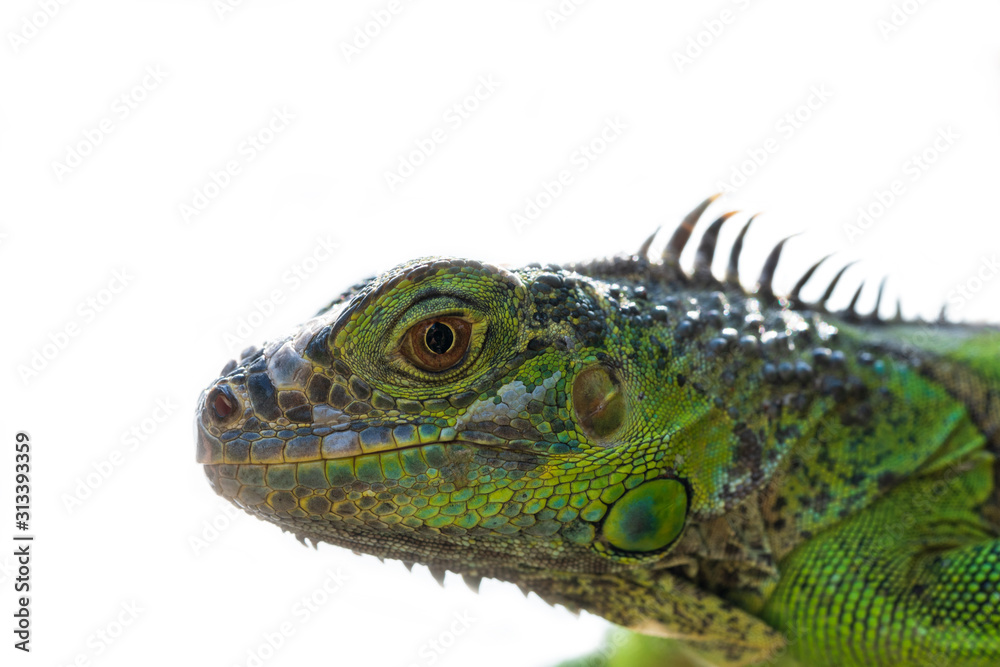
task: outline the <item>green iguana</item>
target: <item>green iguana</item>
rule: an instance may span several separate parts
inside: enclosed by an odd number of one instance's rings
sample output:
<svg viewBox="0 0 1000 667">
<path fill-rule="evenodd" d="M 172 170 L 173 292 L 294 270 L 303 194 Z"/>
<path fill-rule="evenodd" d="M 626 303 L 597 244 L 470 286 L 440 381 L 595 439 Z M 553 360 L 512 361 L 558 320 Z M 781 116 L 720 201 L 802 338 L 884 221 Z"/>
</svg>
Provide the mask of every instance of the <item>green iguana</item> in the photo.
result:
<svg viewBox="0 0 1000 667">
<path fill-rule="evenodd" d="M 648 258 L 652 236 L 636 254 L 569 266 L 531 265 L 513 270 L 460 258 L 412 260 L 351 289 L 289 335 L 229 363 L 201 397 L 197 418 L 197 456 L 216 492 L 249 512 L 306 539 L 457 573 L 475 585 L 484 576 L 513 582 L 551 602 L 591 612 L 639 633 L 680 639 L 712 664 L 732 666 L 767 662 L 783 651 L 806 665 L 998 665 L 1000 653 L 1000 328 L 905 321 L 857 313 L 858 290 L 846 311 L 831 313 L 825 306 L 844 270 L 838 273 L 817 303 L 804 303 L 800 292 L 819 264 L 809 269 L 787 297 L 776 297 L 771 283 L 784 241 L 767 258 L 755 292 L 744 292 L 737 267 L 749 221 L 736 239 L 723 281 L 711 269 L 724 214 L 705 230 L 690 274 L 680 269 L 680 255 L 711 197 L 683 220 L 658 262 Z"/>
</svg>

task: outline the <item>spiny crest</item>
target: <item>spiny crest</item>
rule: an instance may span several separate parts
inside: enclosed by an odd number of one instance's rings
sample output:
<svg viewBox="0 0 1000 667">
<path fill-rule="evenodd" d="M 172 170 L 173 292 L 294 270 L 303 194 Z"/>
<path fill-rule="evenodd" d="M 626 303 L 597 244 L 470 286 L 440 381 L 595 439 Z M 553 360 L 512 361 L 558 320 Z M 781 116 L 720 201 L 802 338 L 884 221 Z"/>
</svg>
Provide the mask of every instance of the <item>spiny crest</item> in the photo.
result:
<svg viewBox="0 0 1000 667">
<path fill-rule="evenodd" d="M 728 287 L 755 296 L 763 301 L 775 303 L 783 299 L 774 293 L 773 280 L 785 244 L 797 234 L 780 240 L 766 258 L 753 292 L 746 292 L 740 274 L 739 263 L 746 235 L 756 216 L 752 216 L 741 229 L 732 246 L 724 279 L 719 281 L 712 271 L 719 233 L 726 221 L 739 212 L 733 211 L 724 213 L 712 222 L 703 234 L 696 252 L 694 267 L 689 275 L 680 267 L 680 258 L 696 226 L 707 209 L 721 195 L 717 194 L 706 199 L 685 217 L 670 238 L 661 256 L 661 264 L 651 263 L 650 248 L 660 228 L 643 242 L 633 259 L 640 263 L 650 262 L 650 271 L 665 281 L 706 288 Z M 848 321 L 860 323 L 902 322 L 901 307 L 897 302 L 897 312 L 891 320 L 884 320 L 878 316 L 887 279 L 882 280 L 873 310 L 866 314 L 859 313 L 856 308 L 864 286 L 863 281 L 844 310 L 834 313 L 828 310 L 827 304 L 843 275 L 855 262 L 848 263 L 836 273 L 818 300 L 812 303 L 802 300 L 801 292 L 817 270 L 832 255 L 827 255 L 810 267 L 795 284 L 790 293 L 784 300 L 792 307 L 836 315 Z"/>
</svg>

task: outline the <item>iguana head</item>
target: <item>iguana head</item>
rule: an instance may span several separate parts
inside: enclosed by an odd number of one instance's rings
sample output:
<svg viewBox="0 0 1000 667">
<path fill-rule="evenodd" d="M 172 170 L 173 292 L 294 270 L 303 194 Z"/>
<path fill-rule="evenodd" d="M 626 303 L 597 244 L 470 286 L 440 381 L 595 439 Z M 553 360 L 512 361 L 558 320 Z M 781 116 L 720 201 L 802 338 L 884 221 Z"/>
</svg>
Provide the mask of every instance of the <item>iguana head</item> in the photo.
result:
<svg viewBox="0 0 1000 667">
<path fill-rule="evenodd" d="M 498 577 L 522 567 L 601 572 L 661 558 L 677 541 L 692 518 L 712 515 L 762 481 L 780 459 L 781 441 L 759 403 L 769 392 L 735 392 L 733 387 L 759 382 L 758 338 L 765 322 L 752 318 L 753 302 L 733 307 L 721 290 L 686 291 L 680 299 L 668 279 L 647 287 L 628 272 L 650 269 L 648 260 L 632 257 L 620 265 L 593 266 L 596 278 L 571 268 L 533 265 L 515 271 L 463 259 L 431 258 L 406 263 L 356 288 L 289 335 L 231 363 L 203 394 L 197 418 L 198 454 L 215 491 L 248 511 L 312 541 L 326 541 L 372 554 Z M 802 420 L 789 420 L 788 438 Z"/>
</svg>

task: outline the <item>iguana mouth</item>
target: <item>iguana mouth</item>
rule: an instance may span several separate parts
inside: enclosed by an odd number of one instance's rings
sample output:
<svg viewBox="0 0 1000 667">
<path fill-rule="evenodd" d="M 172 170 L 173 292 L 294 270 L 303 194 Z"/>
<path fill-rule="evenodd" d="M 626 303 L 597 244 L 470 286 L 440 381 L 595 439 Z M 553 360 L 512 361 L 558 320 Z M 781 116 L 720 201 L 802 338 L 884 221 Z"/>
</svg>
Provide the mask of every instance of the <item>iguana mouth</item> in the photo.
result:
<svg viewBox="0 0 1000 667">
<path fill-rule="evenodd" d="M 490 435 L 470 432 L 458 433 L 452 428 L 439 428 L 434 426 L 398 425 L 393 428 L 375 426 L 357 431 L 346 427 L 335 431 L 328 427 L 290 427 L 252 432 L 235 429 L 214 435 L 199 418 L 196 424 L 196 461 L 204 465 L 237 464 L 277 465 L 332 460 L 344 460 L 456 443 L 485 446 L 502 446 L 505 442 Z"/>
<path fill-rule="evenodd" d="M 359 430 L 347 428 L 347 423 L 334 428 L 322 426 L 263 429 L 256 432 L 233 429 L 214 435 L 201 418 L 196 421 L 196 461 L 204 465 L 275 465 L 340 460 L 355 460 L 366 457 L 405 452 L 435 447 L 463 445 L 489 449 L 513 451 L 530 451 L 535 456 L 544 456 L 546 452 L 538 450 L 538 446 L 550 447 L 551 443 L 529 439 L 507 440 L 487 432 L 423 425 L 372 426 Z"/>
<path fill-rule="evenodd" d="M 454 456 L 465 449 L 465 443 L 450 442 L 446 443 L 430 443 L 380 452 L 338 457 L 266 463 L 254 462 L 211 461 L 204 463 L 205 471 L 217 493 L 231 499 L 239 499 L 251 506 L 260 504 L 274 492 L 284 491 L 295 495 L 323 493 L 330 489 L 350 486 L 357 481 L 366 485 L 391 484 L 405 477 L 426 479 L 435 478 Z"/>
</svg>

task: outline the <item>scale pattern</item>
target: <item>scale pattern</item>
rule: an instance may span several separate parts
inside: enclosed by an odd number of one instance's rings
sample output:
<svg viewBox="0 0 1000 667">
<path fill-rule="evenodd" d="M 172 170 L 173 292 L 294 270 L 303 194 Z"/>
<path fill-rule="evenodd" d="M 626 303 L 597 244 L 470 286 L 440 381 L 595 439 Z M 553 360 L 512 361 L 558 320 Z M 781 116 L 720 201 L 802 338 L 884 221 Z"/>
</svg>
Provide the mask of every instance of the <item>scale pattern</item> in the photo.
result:
<svg viewBox="0 0 1000 667">
<path fill-rule="evenodd" d="M 767 258 L 753 294 L 740 287 L 738 264 L 747 223 L 735 243 L 724 282 L 711 271 L 719 229 L 733 214 L 726 213 L 705 229 L 690 274 L 680 269 L 680 255 L 710 198 L 683 221 L 658 262 L 648 258 L 649 240 L 637 254 L 566 267 L 534 265 L 512 270 L 452 257 L 414 260 L 354 287 L 284 338 L 245 351 L 203 392 L 197 416 L 197 454 L 215 491 L 249 512 L 313 542 L 324 542 L 461 574 L 474 586 L 483 576 L 510 580 L 554 603 L 591 611 L 642 633 L 680 638 L 717 665 L 748 665 L 770 660 L 783 651 L 812 665 L 996 664 L 1000 659 L 1000 496 L 996 487 L 1000 393 L 1000 333 L 982 328 L 937 324 L 935 346 L 909 344 L 917 323 L 886 322 L 854 310 L 831 314 L 824 307 L 843 270 L 814 305 L 799 296 L 814 266 L 786 298 L 776 298 L 770 285 L 785 241 Z"/>
</svg>

